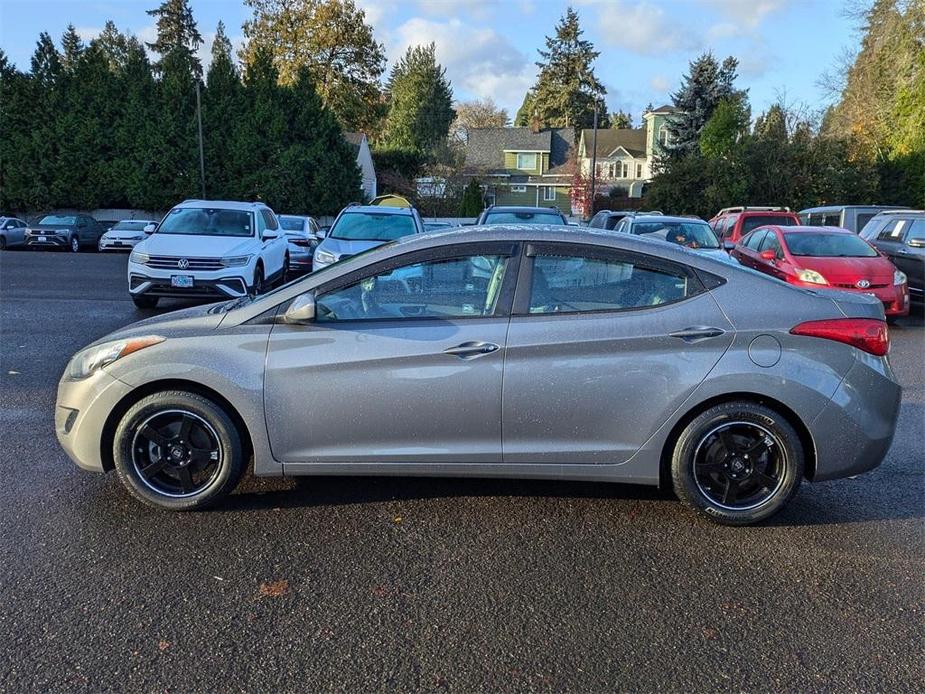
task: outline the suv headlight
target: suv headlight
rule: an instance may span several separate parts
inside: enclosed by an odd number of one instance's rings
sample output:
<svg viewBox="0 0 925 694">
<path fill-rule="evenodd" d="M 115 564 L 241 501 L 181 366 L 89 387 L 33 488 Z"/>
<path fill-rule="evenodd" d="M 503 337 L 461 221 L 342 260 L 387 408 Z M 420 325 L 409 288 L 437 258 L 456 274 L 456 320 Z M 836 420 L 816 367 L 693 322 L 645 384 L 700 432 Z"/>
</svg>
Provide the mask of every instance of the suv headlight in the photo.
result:
<svg viewBox="0 0 925 694">
<path fill-rule="evenodd" d="M 146 336 L 108 342 L 85 349 L 79 352 L 72 358 L 67 370 L 67 375 L 70 380 L 81 380 L 88 377 L 101 368 L 108 365 L 125 356 L 150 346 L 163 342 L 166 338 L 159 336 Z"/>
<path fill-rule="evenodd" d="M 239 267 L 247 265 L 253 256 L 251 255 L 242 255 L 244 256 L 227 257 L 223 257 L 220 262 L 225 267 Z"/>
<path fill-rule="evenodd" d="M 314 255 L 314 261 L 318 263 L 325 264 L 329 264 L 333 263 L 337 261 L 337 257 L 333 254 L 329 252 L 322 250 L 317 250 Z"/>
<path fill-rule="evenodd" d="M 893 282 L 894 286 L 901 285 L 907 282 L 907 275 L 903 272 L 898 269 L 894 271 Z"/>
<path fill-rule="evenodd" d="M 138 264 L 147 264 L 150 258 L 148 254 L 137 250 L 133 250 L 129 258 L 130 262 Z"/>
<path fill-rule="evenodd" d="M 800 280 L 804 282 L 824 285 L 828 283 L 824 277 L 819 273 L 813 270 L 806 269 L 798 271 L 797 275 Z"/>
</svg>

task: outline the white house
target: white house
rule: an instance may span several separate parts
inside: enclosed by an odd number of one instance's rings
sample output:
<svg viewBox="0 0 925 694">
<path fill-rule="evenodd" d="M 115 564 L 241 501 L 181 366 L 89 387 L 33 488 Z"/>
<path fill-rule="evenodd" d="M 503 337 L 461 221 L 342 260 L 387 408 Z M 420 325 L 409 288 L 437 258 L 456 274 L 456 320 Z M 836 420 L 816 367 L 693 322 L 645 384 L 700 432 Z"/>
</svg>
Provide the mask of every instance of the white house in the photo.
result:
<svg viewBox="0 0 925 694">
<path fill-rule="evenodd" d="M 343 135 L 345 140 L 353 147 L 356 154 L 356 162 L 361 171 L 362 179 L 361 188 L 367 200 L 371 200 L 377 196 L 377 179 L 372 156 L 368 141 L 365 133 L 359 132 L 345 132 Z"/>
</svg>

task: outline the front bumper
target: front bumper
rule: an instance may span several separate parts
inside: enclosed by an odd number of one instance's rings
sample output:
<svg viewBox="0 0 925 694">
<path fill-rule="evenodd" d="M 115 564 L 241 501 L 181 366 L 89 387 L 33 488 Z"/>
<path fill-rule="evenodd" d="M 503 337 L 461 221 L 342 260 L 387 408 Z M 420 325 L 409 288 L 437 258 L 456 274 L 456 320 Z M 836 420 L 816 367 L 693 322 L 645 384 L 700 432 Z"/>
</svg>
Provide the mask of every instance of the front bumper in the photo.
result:
<svg viewBox="0 0 925 694">
<path fill-rule="evenodd" d="M 158 296 L 188 298 L 223 299 L 244 297 L 248 292 L 248 282 L 243 273 L 253 274 L 253 268 L 249 266 L 208 271 L 199 270 L 189 271 L 153 268 L 129 261 L 128 270 L 129 291 L 132 296 Z M 193 287 L 175 287 L 172 283 L 173 275 L 193 276 Z"/>
<path fill-rule="evenodd" d="M 816 445 L 816 465 L 811 480 L 822 481 L 856 475 L 873 469 L 880 465 L 891 446 L 897 422 L 901 398 L 901 386 L 896 382 L 886 359 L 858 352 L 858 357 L 831 400 L 811 424 L 810 431 Z"/>
<path fill-rule="evenodd" d="M 106 238 L 105 236 L 100 239 L 98 244 L 98 248 L 100 251 L 119 250 L 131 250 L 142 239 Z"/>
<path fill-rule="evenodd" d="M 101 449 L 101 441 L 105 425 L 113 409 L 132 390 L 130 386 L 110 376 L 104 368 L 85 379 L 75 382 L 64 377 L 59 381 L 55 411 L 55 430 L 59 443 L 70 458 L 82 469 L 101 473 L 106 470 Z"/>
<path fill-rule="evenodd" d="M 45 234 L 40 234 L 36 233 L 26 236 L 25 242 L 27 246 L 36 247 L 65 248 L 69 246 L 69 235 L 59 236 L 53 233 Z"/>
</svg>

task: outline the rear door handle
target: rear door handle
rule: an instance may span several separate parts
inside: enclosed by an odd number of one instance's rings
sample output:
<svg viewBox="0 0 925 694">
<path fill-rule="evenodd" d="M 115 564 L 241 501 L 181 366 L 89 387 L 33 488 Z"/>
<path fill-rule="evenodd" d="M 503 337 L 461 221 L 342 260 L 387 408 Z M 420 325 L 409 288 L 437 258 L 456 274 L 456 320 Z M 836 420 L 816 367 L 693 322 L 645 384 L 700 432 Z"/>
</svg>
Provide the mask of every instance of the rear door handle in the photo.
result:
<svg viewBox="0 0 925 694">
<path fill-rule="evenodd" d="M 500 349 L 499 345 L 494 343 L 479 341 L 468 341 L 454 347 L 449 348 L 443 351 L 444 354 L 456 356 L 462 359 L 471 359 L 488 354 L 492 353 Z"/>
<path fill-rule="evenodd" d="M 724 334 L 724 330 L 715 327 L 699 326 L 694 326 L 669 333 L 671 337 L 679 338 L 688 343 L 692 343 L 707 339 L 718 337 Z"/>
</svg>

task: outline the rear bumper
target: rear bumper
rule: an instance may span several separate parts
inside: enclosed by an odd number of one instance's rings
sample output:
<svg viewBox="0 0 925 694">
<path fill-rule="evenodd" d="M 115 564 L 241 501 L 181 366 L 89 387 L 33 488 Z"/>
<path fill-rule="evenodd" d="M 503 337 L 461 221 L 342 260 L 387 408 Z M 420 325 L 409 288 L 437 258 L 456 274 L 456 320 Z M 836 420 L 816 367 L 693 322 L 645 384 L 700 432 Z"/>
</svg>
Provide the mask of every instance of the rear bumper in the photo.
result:
<svg viewBox="0 0 925 694">
<path fill-rule="evenodd" d="M 901 399 L 901 387 L 896 383 L 886 360 L 859 352 L 858 359 L 836 391 L 832 399 L 811 424 L 810 431 L 816 445 L 816 467 L 811 481 L 822 481 L 855 475 L 871 470 L 880 465 L 890 448 L 895 431 Z"/>
</svg>

